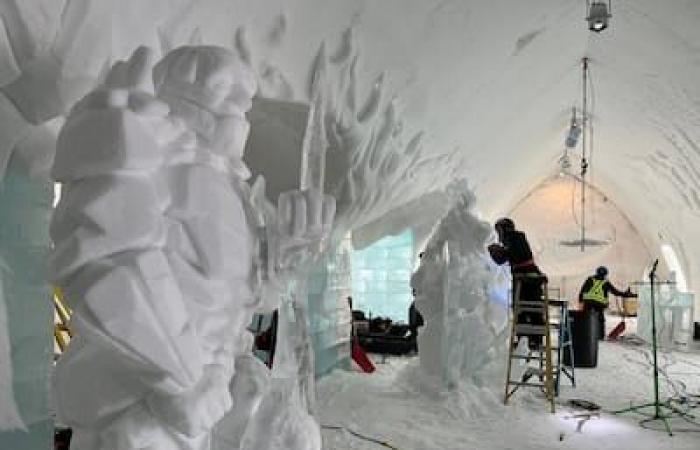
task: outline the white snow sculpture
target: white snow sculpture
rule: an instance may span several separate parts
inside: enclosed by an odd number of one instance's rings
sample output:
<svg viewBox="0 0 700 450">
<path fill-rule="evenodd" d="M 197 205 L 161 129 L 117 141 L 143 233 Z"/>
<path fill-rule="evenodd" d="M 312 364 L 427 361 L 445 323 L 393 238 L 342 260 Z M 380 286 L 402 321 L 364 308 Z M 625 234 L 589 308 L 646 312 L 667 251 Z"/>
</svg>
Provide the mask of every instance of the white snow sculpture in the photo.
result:
<svg viewBox="0 0 700 450">
<path fill-rule="evenodd" d="M 441 154 L 424 145 L 425 137 L 421 130 L 410 135 L 403 123 L 399 106 L 400 99 L 387 90 L 385 83 L 388 74 L 381 73 L 375 80 L 366 96 L 361 97 L 358 87 L 358 71 L 362 62 L 362 55 L 354 28 L 348 28 L 343 34 L 338 48 L 329 52 L 325 43 L 321 44 L 310 69 L 308 89 L 305 93 L 305 100 L 323 106 L 317 109 L 325 126 L 325 138 L 328 143 L 328 153 L 325 163 L 325 189 L 337 199 L 337 213 L 333 231 L 333 242 L 338 243 L 350 231 L 381 217 L 390 211 L 429 192 L 444 188 L 449 180 L 453 179 L 459 156 L 457 148 Z M 289 100 L 292 96 L 291 88 L 280 68 L 284 65 L 274 63 L 273 49 L 251 47 L 248 30 L 242 26 L 236 32 L 235 45 L 238 52 L 255 67 L 259 83 L 265 86 L 264 95 L 279 100 Z M 283 33 L 286 22 L 285 16 L 280 16 L 268 34 L 278 36 Z M 268 46 L 277 47 L 276 41 Z"/>
<path fill-rule="evenodd" d="M 151 84 L 152 53 L 144 47 L 136 50 L 129 61 L 115 63 L 103 84 L 76 104 L 60 134 L 53 174 L 65 187 L 50 229 L 56 246 L 51 263 L 55 282 L 62 286 L 74 310 L 73 325 L 77 335 L 56 368 L 56 395 L 59 418 L 75 429 L 73 449 L 205 450 L 211 447 L 211 430 L 235 403 L 229 416 L 237 428 L 231 431 L 237 436 L 244 434 L 266 391 L 267 377 L 250 355 L 252 338 L 246 328 L 254 311 L 262 306 L 261 291 L 272 304 L 275 298 L 256 283 L 264 276 L 255 271 L 265 264 L 265 276 L 274 279 L 281 260 L 328 234 L 335 203 L 317 192 L 292 192 L 284 196 L 277 215 L 271 205 L 257 203 L 245 181 L 249 174 L 241 158 L 249 128 L 245 116 L 257 86 L 248 69 L 224 48 L 200 46 L 174 49 L 155 66 Z M 269 227 L 263 231 L 271 255 L 257 255 L 261 248 L 256 232 L 263 221 Z M 290 442 L 309 428 L 289 427 L 274 431 Z M 302 409 L 292 411 L 303 420 L 311 420 Z"/>
<path fill-rule="evenodd" d="M 458 182 L 448 187 L 448 196 L 452 197 L 452 208 L 439 224 L 428 243 L 418 269 L 412 278 L 412 286 L 416 291 L 416 307 L 423 315 L 426 323 L 425 328 L 419 335 L 418 347 L 422 372 L 448 388 L 459 388 L 475 384 L 478 388 L 500 386 L 500 372 L 492 370 L 500 368 L 507 330 L 507 305 L 501 300 L 508 287 L 507 279 L 498 276 L 496 265 L 490 264 L 484 252 L 484 246 L 491 233 L 489 224 L 477 219 L 471 210 L 474 203 L 473 196 L 463 184 Z"/>
</svg>

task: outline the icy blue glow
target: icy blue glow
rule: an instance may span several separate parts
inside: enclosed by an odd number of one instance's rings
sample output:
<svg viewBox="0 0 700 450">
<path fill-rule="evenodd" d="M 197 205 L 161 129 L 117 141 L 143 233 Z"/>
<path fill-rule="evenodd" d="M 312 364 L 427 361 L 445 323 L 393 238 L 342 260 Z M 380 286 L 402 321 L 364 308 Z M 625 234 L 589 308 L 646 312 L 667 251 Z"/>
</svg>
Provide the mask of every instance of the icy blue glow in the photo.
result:
<svg viewBox="0 0 700 450">
<path fill-rule="evenodd" d="M 52 305 L 49 287 L 46 281 L 45 265 L 49 248 L 48 224 L 51 210 L 52 188 L 49 183 L 41 183 L 10 171 L 0 183 L 0 253 L 11 273 L 3 273 L 3 286 L 9 320 L 9 331 L 14 394 L 20 414 L 29 432 L 20 431 L 0 433 L 0 449 L 47 449 L 52 447 L 53 429 L 49 404 L 49 381 L 52 353 Z"/>
<path fill-rule="evenodd" d="M 385 237 L 365 249 L 353 252 L 352 261 L 352 280 L 353 308 L 375 316 L 388 317 L 395 321 L 407 322 L 408 309 L 412 299 L 410 279 L 413 268 L 413 234 L 411 230 L 407 230 L 398 235 Z"/>
<path fill-rule="evenodd" d="M 347 298 L 350 294 L 350 257 L 352 250 L 350 240 L 346 238 L 335 250 L 330 252 L 313 270 L 308 281 L 308 314 L 311 342 L 314 350 L 315 368 L 316 377 L 321 376 L 349 360 L 350 349 L 351 318 Z"/>
</svg>

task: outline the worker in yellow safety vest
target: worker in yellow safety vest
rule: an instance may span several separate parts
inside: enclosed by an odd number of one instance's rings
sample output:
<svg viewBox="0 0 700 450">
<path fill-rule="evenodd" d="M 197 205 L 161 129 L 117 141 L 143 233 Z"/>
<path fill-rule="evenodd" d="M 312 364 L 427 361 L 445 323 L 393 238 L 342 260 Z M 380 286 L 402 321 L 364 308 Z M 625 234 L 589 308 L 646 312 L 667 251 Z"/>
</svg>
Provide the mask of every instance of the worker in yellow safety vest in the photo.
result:
<svg viewBox="0 0 700 450">
<path fill-rule="evenodd" d="M 588 277 L 582 286 L 579 295 L 579 302 L 582 302 L 586 311 L 594 311 L 598 314 L 599 326 L 599 339 L 604 339 L 605 333 L 605 316 L 604 311 L 608 306 L 609 302 L 608 297 L 609 293 L 622 297 L 637 297 L 637 294 L 632 293 L 629 288 L 625 291 L 621 291 L 614 287 L 611 282 L 607 279 L 608 270 L 605 266 L 601 266 L 596 269 L 595 275 Z"/>
</svg>

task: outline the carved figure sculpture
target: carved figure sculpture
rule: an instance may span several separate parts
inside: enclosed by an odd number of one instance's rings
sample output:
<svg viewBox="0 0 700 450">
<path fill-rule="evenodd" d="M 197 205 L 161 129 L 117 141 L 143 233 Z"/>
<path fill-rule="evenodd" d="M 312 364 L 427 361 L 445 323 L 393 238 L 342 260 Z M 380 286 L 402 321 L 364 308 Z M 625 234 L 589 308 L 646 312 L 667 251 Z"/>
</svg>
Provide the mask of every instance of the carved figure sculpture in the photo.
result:
<svg viewBox="0 0 700 450">
<path fill-rule="evenodd" d="M 284 196 L 279 215 L 268 205 L 256 208 L 246 180 L 249 174 L 241 158 L 248 131 L 245 115 L 257 86 L 249 70 L 230 52 L 217 46 L 180 47 L 167 54 L 154 68 L 151 82 L 152 53 L 144 47 L 136 50 L 129 61 L 116 63 L 102 85 L 76 104 L 59 136 L 53 177 L 64 184 L 64 193 L 53 218 L 51 232 L 55 247 L 51 263 L 55 282 L 63 288 L 74 310 L 73 326 L 77 335 L 56 367 L 56 399 L 59 418 L 75 429 L 73 448 L 80 450 L 116 449 L 201 450 L 210 448 L 212 428 L 233 405 L 230 387 L 266 382 L 250 358 L 251 338 L 245 327 L 264 300 L 260 280 L 258 269 L 263 265 L 272 280 L 285 251 L 300 248 L 328 234 L 334 213 L 334 201 L 316 192 L 292 192 Z M 264 230 L 271 254 L 259 257 L 258 229 L 261 215 L 269 229 Z M 256 402 L 240 400 L 241 408 L 251 415 Z"/>
<path fill-rule="evenodd" d="M 490 232 L 490 226 L 476 217 L 472 210 L 475 199 L 464 182 L 456 182 L 447 187 L 447 195 L 451 208 L 445 217 L 441 220 L 427 244 L 418 269 L 412 276 L 411 285 L 416 291 L 416 307 L 424 317 L 426 324 L 425 330 L 419 335 L 420 365 L 422 372 L 446 387 L 477 391 L 467 393 L 483 400 L 493 400 L 492 388 L 502 386 L 493 382 L 498 379 L 494 374 L 499 373 L 501 361 L 506 361 L 501 351 L 505 348 L 507 311 L 500 299 L 502 291 L 507 292 L 508 284 L 498 283 L 497 268 L 490 266 L 483 248 Z"/>
</svg>

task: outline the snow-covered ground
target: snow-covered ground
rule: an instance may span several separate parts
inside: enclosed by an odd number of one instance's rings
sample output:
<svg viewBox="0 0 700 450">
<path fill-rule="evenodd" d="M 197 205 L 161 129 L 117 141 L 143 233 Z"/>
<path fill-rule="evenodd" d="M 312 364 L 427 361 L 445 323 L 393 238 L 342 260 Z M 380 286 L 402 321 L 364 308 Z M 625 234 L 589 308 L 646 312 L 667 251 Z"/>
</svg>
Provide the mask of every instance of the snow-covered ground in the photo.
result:
<svg viewBox="0 0 700 450">
<path fill-rule="evenodd" d="M 518 449 L 579 449 L 583 450 L 626 449 L 700 449 L 700 428 L 678 419 L 672 420 L 671 427 L 678 432 L 671 438 L 663 431 L 644 429 L 637 424 L 641 416 L 634 414 L 612 415 L 609 411 L 649 401 L 653 398 L 653 382 L 644 347 L 614 342 L 601 342 L 598 367 L 594 369 L 576 369 L 576 389 L 564 383 L 555 414 L 548 413 L 542 394 L 523 390 L 515 394 L 512 404 L 507 406 L 488 398 L 480 400 L 477 395 L 444 397 L 419 391 L 414 382 L 418 358 L 388 358 L 382 363 L 382 356 L 372 355 L 377 364 L 378 371 L 370 375 L 347 371 L 337 371 L 320 381 L 318 385 L 319 417 L 323 425 L 345 427 L 341 429 L 324 428 L 323 432 L 324 450 L 379 449 L 387 447 L 358 437 L 353 432 L 384 442 L 399 450 L 468 449 Z M 700 394 L 700 349 L 692 352 L 660 353 L 660 365 L 679 388 L 683 382 L 688 394 Z M 570 416 L 583 412 L 566 405 L 573 398 L 590 400 L 602 406 L 600 417 L 584 421 L 579 433 L 580 420 Z M 662 381 L 662 399 L 673 393 L 668 384 Z M 661 421 L 648 425 L 656 429 L 664 429 Z M 608 326 L 618 323 L 611 317 Z M 693 412 L 700 418 L 700 407 Z"/>
</svg>

